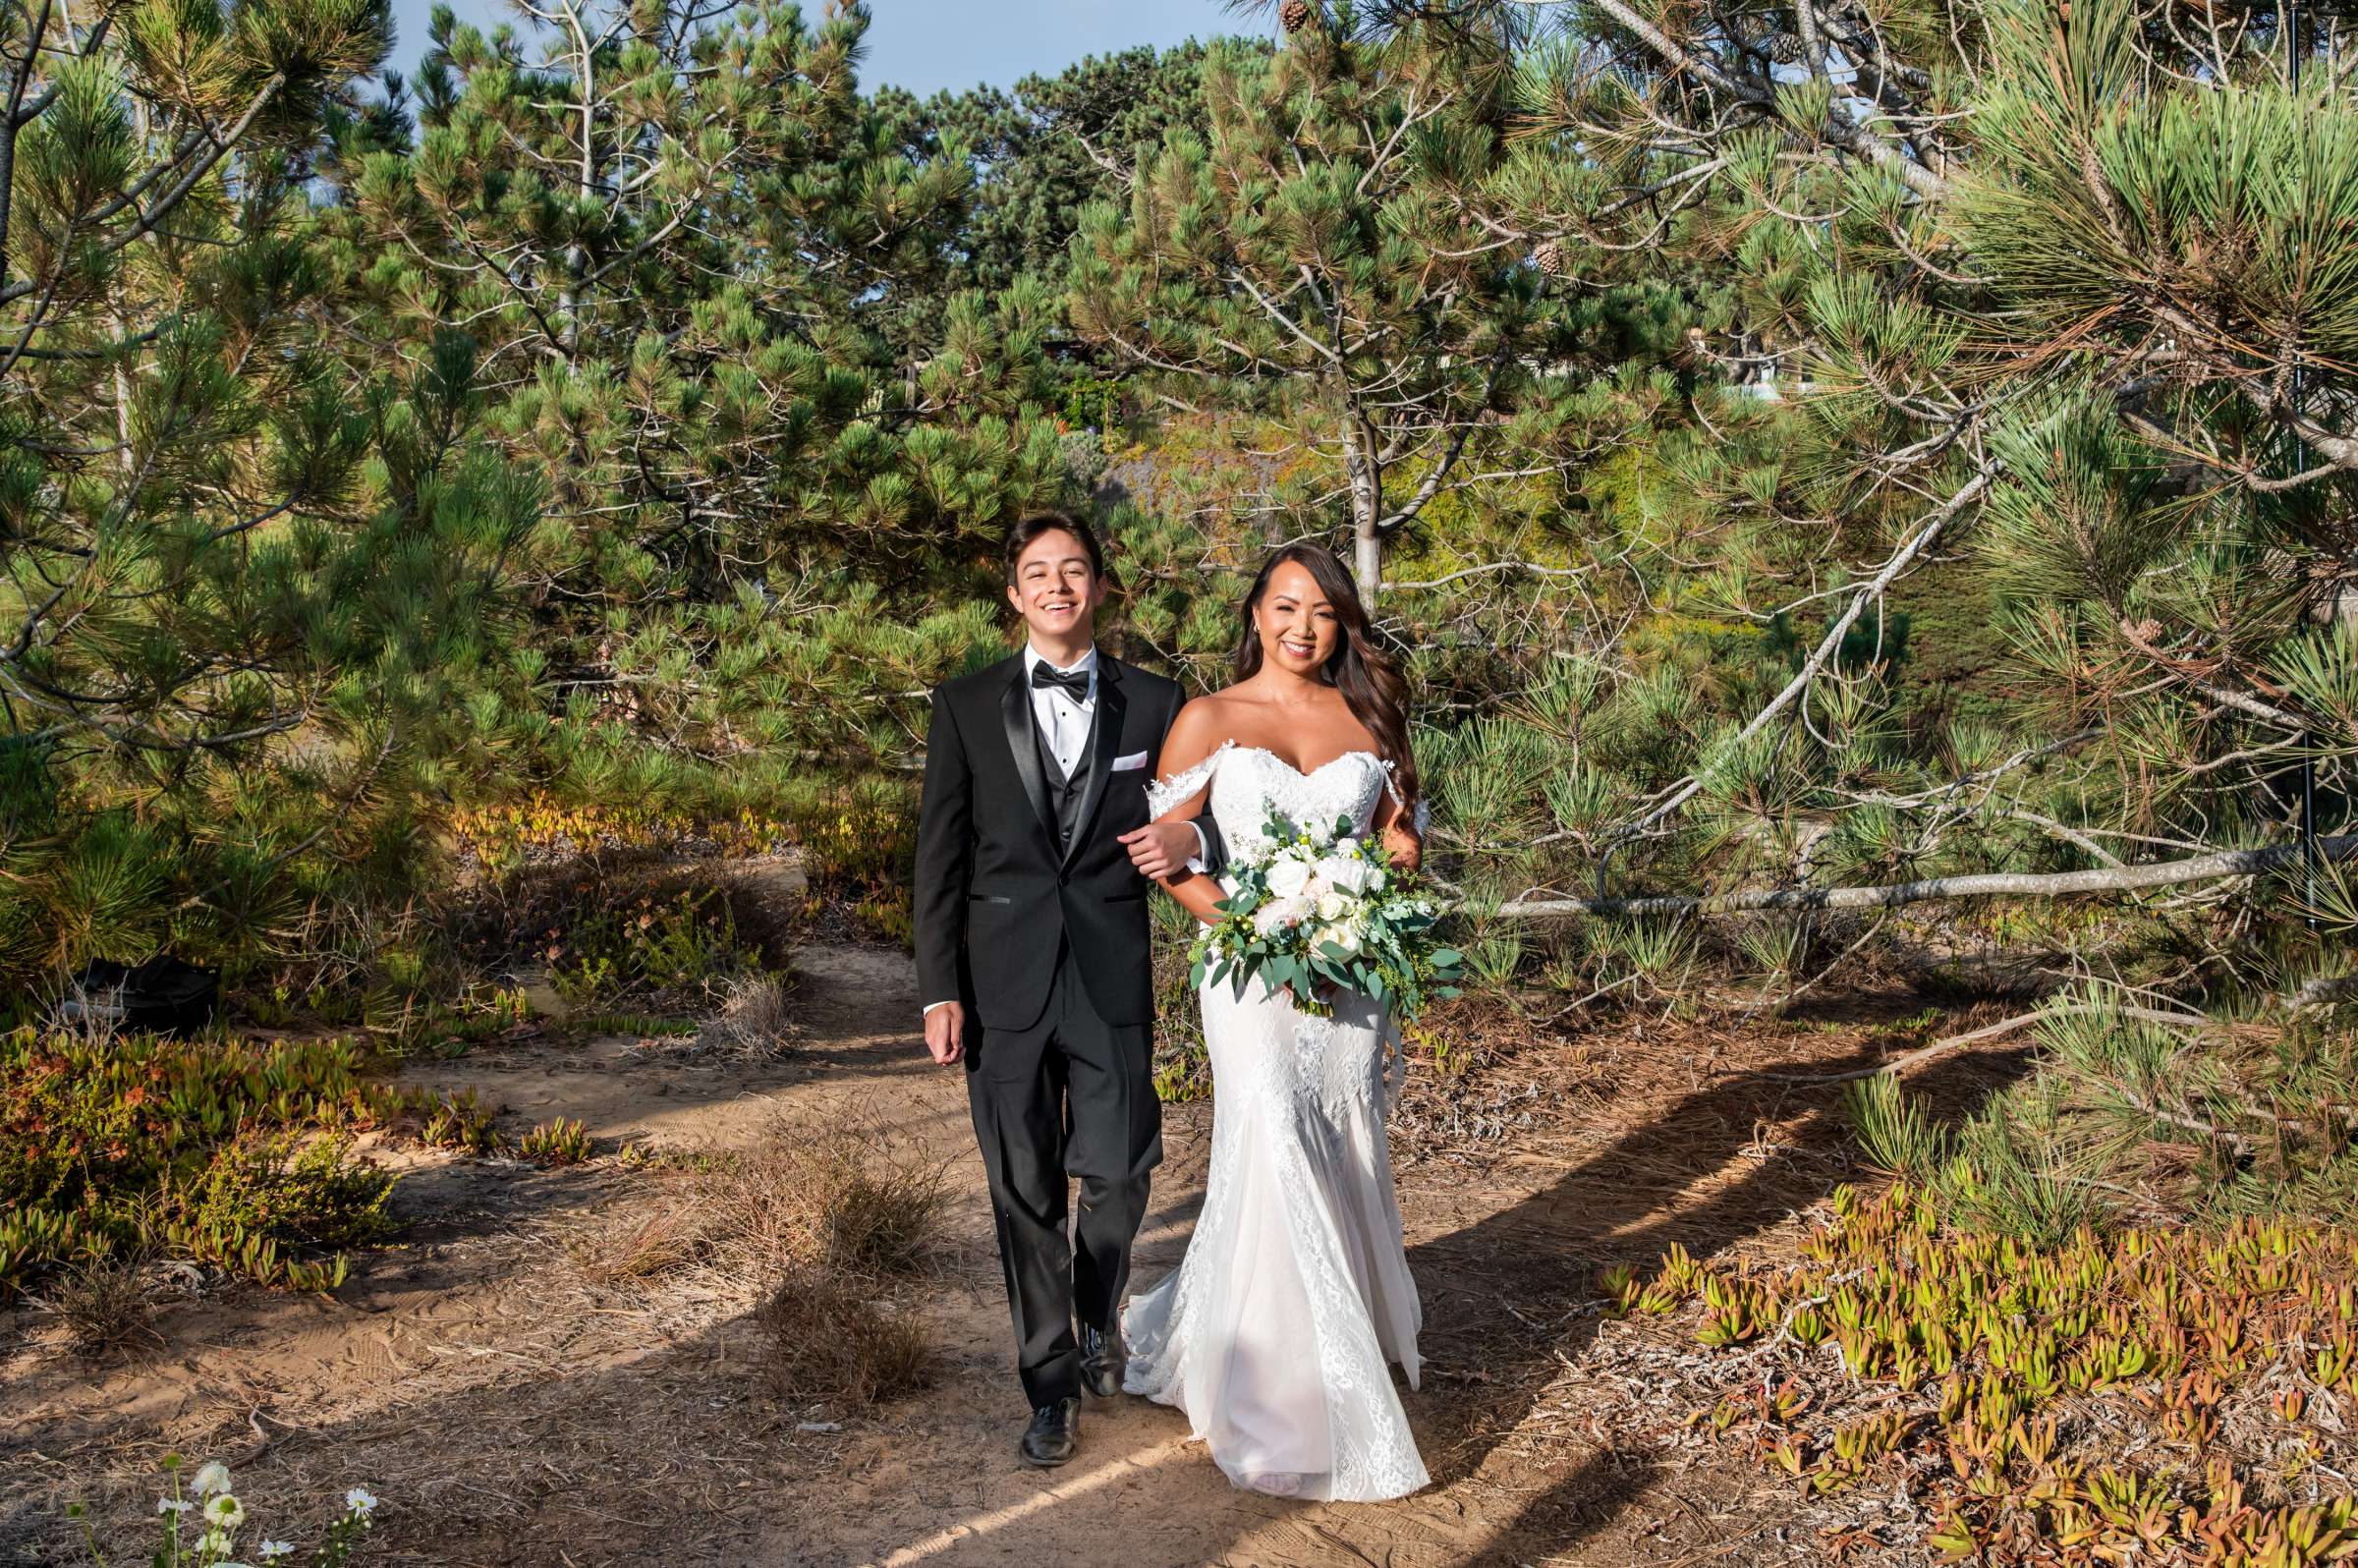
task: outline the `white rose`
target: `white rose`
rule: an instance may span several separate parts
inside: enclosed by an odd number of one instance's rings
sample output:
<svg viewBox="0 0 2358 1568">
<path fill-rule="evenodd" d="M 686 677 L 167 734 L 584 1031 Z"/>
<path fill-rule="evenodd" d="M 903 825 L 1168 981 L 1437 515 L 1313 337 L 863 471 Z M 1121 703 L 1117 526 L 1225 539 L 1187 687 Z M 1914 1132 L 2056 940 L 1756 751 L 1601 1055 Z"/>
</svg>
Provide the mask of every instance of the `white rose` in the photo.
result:
<svg viewBox="0 0 2358 1568">
<path fill-rule="evenodd" d="M 1289 855 L 1278 859 L 1269 868 L 1266 874 L 1266 882 L 1271 892 L 1281 899 L 1299 898 L 1305 891 L 1311 878 L 1311 868 L 1301 860 Z"/>
<path fill-rule="evenodd" d="M 1342 918 L 1350 908 L 1350 901 L 1339 891 L 1330 888 L 1316 897 L 1315 906 L 1318 916 L 1322 921 L 1332 923 Z"/>
<path fill-rule="evenodd" d="M 1356 894 L 1366 891 L 1375 868 L 1366 862 L 1356 859 L 1337 856 L 1321 862 L 1319 868 L 1321 874 L 1336 886 L 1349 893 Z"/>
<path fill-rule="evenodd" d="M 1342 950 L 1347 955 L 1355 955 L 1363 939 L 1364 929 L 1362 922 L 1356 918 L 1328 923 L 1319 928 L 1314 942 L 1314 948 L 1330 943 Z"/>
</svg>

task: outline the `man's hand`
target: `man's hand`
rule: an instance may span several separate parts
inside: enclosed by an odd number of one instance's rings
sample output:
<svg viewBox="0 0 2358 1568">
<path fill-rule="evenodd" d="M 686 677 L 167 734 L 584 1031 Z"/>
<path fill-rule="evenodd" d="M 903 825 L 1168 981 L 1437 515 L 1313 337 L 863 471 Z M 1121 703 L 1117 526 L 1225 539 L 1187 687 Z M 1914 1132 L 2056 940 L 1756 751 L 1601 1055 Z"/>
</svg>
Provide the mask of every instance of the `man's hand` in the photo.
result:
<svg viewBox="0 0 2358 1568">
<path fill-rule="evenodd" d="M 924 1018 L 926 1044 L 932 1059 L 937 1065 L 948 1066 L 962 1061 L 965 1022 L 962 1002 L 952 1001 L 933 1007 Z"/>
<path fill-rule="evenodd" d="M 1201 841 L 1194 823 L 1189 820 L 1169 820 L 1152 823 L 1120 836 L 1119 841 L 1128 849 L 1135 868 L 1145 876 L 1159 879 L 1176 875 L 1200 853 Z"/>
</svg>

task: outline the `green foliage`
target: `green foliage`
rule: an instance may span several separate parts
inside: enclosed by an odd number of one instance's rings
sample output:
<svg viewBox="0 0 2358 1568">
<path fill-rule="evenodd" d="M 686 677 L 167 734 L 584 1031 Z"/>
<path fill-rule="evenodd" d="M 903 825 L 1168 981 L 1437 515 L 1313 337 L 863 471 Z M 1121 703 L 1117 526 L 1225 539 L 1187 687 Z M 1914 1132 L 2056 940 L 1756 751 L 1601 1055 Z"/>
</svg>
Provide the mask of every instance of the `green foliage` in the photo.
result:
<svg viewBox="0 0 2358 1568">
<path fill-rule="evenodd" d="M 536 1124 L 518 1141 L 517 1151 L 520 1157 L 548 1165 L 572 1165 L 586 1162 L 593 1153 L 593 1143 L 582 1121 L 559 1117 L 551 1121 Z"/>
<path fill-rule="evenodd" d="M 1922 1539 L 1943 1561 L 2103 1563 L 2128 1555 L 2315 1565 L 2345 1559 L 2358 1544 L 2352 1498 L 2313 1477 L 2348 1447 L 2332 1410 L 2352 1393 L 2358 1257 L 2346 1228 L 2247 1219 L 2215 1230 L 2077 1229 L 2040 1244 L 1941 1226 L 1921 1189 L 1902 1183 L 1872 1199 L 1841 1188 L 1795 1266 L 1760 1270 L 1703 1266 L 1674 1248 L 1650 1283 L 1623 1265 L 1604 1281 L 1618 1312 L 1669 1313 L 1693 1303 L 1697 1341 L 1740 1354 L 1744 1383 L 1695 1419 L 1746 1447 L 1772 1475 L 1811 1498 L 1881 1486 L 1904 1472 L 1931 1519 Z"/>
<path fill-rule="evenodd" d="M 1999 1093 L 1952 1127 L 1936 1122 L 1926 1104 L 1885 1074 L 1852 1085 L 1844 1101 L 1865 1151 L 1878 1166 L 1917 1182 L 1944 1221 L 2052 1244 L 2083 1224 L 2115 1220 L 2144 1206 L 2214 1219 L 2248 1213 L 2332 1216 L 2358 1182 L 2358 1152 L 2351 1141 L 2346 1086 L 2358 1065 L 2358 1036 L 2344 1020 L 2314 1014 L 2285 1027 L 2209 1025 L 2193 1014 L 2173 1023 L 2105 986 L 2064 992 L 2046 1006 L 2038 1031 L 2042 1068 L 2031 1080 Z"/>
<path fill-rule="evenodd" d="M 681 891 L 665 901 L 646 893 L 628 904 L 597 907 L 568 927 L 546 952 L 552 981 L 561 996 L 576 1006 L 609 1003 L 620 998 L 716 992 L 721 981 L 750 968 L 753 959 L 738 943 L 729 903 L 720 893 Z"/>
<path fill-rule="evenodd" d="M 985 87 L 917 105 L 893 88 L 876 94 L 879 111 L 904 113 L 919 121 L 940 145 L 955 144 L 965 153 L 975 180 L 973 198 L 959 232 L 958 284 L 991 291 L 1005 288 L 1021 276 L 1061 277 L 1069 244 L 1090 202 L 1119 199 L 1129 172 L 1147 160 L 1169 133 L 1204 124 L 1203 73 L 1209 47 L 1193 41 L 1171 49 L 1135 48 L 1089 58 L 1053 77 L 1026 76 L 1011 89 Z M 1220 48 L 1253 50 L 1257 45 L 1231 40 Z M 1095 421 L 1078 418 L 1068 405 L 1067 418 L 1074 425 Z"/>
<path fill-rule="evenodd" d="M 347 1041 L 182 1042 L 135 1036 L 105 1042 L 23 1030 L 0 1036 L 0 1289 L 10 1292 L 47 1266 L 128 1252 L 162 1250 L 205 1260 L 263 1283 L 303 1289 L 327 1289 L 343 1278 L 346 1251 L 378 1241 L 392 1229 L 386 1206 L 395 1177 L 349 1151 L 352 1132 L 396 1124 L 419 1127 L 425 1142 L 483 1148 L 493 1140 L 487 1117 L 474 1102 L 390 1087 Z"/>
<path fill-rule="evenodd" d="M 1214 388 L 1222 404 L 1275 417 L 1320 461 L 1320 489 L 1278 498 L 1303 530 L 1349 532 L 1364 597 L 1378 593 L 1383 550 L 1407 530 L 1442 525 L 1427 511 L 1444 496 L 1567 462 L 1583 437 L 1628 409 L 1551 367 L 1597 352 L 1611 306 L 1567 312 L 1486 233 L 1456 196 L 1486 179 L 1504 158 L 1504 105 L 1480 77 L 1453 73 L 1446 47 L 1412 35 L 1383 49 L 1315 29 L 1273 54 L 1240 44 L 1215 47 L 1201 65 L 1205 124 L 1172 129 L 1130 180 L 1125 198 L 1085 207 L 1074 243 L 1067 308 L 1075 329 L 1125 364 L 1172 384 L 1191 407 Z"/>
</svg>

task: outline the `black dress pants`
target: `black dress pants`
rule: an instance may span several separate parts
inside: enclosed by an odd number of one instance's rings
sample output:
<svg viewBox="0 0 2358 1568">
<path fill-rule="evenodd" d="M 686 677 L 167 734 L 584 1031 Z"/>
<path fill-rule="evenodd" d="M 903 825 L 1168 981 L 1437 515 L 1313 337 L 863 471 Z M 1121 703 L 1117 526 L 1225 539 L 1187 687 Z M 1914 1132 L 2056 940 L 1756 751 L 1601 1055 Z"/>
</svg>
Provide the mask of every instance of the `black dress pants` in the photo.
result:
<svg viewBox="0 0 2358 1568">
<path fill-rule="evenodd" d="M 1060 952 L 1048 999 L 1037 1023 L 1021 1031 L 983 1029 L 968 1052 L 970 1106 L 986 1172 L 1018 1349 L 1019 1374 L 1033 1409 L 1082 1392 L 1076 1322 L 1111 1329 L 1127 1287 L 1132 1242 L 1147 1209 L 1151 1170 L 1161 1159 L 1159 1104 L 1152 1086 L 1151 1026 L 1109 1026 L 1098 1017 L 1069 950 Z M 1080 1180 L 1080 1206 L 1068 1230 L 1069 1182 Z"/>
</svg>

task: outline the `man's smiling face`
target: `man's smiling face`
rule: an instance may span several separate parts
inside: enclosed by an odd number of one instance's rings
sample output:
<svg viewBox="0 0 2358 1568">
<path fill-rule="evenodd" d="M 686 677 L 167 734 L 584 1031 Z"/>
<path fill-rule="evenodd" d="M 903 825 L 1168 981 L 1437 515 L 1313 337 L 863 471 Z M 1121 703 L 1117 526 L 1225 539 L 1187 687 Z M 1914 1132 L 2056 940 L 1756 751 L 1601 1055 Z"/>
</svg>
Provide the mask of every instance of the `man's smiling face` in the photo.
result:
<svg viewBox="0 0 2358 1568">
<path fill-rule="evenodd" d="M 1031 541 L 1017 558 L 1014 584 L 1008 588 L 1009 600 L 1038 640 L 1056 644 L 1090 641 L 1095 611 L 1106 591 L 1082 541 L 1064 529 L 1048 529 Z"/>
</svg>

